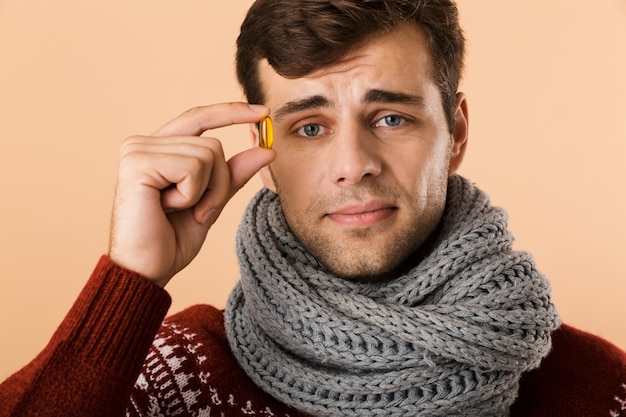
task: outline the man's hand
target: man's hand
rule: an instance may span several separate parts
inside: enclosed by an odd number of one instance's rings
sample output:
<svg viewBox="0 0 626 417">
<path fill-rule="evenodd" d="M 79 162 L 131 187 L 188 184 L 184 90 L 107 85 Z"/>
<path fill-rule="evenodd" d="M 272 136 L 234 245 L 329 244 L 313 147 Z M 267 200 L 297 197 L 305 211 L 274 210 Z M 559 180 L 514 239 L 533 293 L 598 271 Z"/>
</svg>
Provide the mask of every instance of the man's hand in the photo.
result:
<svg viewBox="0 0 626 417">
<path fill-rule="evenodd" d="M 165 285 L 173 276 L 191 262 L 200 249 L 209 229 L 230 199 L 257 171 L 275 158 L 275 152 L 256 147 L 240 153 L 226 161 L 220 140 L 199 136 L 207 130 L 237 124 L 257 122 L 269 113 L 268 108 L 240 103 L 228 103 L 191 109 L 162 127 L 152 136 L 136 136 L 126 139 L 121 147 L 118 179 L 112 217 L 109 256 L 116 264 L 139 273 L 161 286 Z"/>
</svg>

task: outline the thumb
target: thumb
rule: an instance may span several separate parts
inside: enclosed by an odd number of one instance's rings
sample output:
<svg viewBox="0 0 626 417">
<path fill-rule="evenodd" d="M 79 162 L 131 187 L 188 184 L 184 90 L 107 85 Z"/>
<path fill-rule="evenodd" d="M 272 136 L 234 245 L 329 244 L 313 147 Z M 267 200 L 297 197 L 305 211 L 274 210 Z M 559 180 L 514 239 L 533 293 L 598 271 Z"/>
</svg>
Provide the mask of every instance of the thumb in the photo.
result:
<svg viewBox="0 0 626 417">
<path fill-rule="evenodd" d="M 234 156 L 227 162 L 231 175 L 231 197 L 249 181 L 259 170 L 273 161 L 276 157 L 276 152 L 273 150 L 269 150 L 258 147 L 255 147 L 240 153 Z"/>
</svg>

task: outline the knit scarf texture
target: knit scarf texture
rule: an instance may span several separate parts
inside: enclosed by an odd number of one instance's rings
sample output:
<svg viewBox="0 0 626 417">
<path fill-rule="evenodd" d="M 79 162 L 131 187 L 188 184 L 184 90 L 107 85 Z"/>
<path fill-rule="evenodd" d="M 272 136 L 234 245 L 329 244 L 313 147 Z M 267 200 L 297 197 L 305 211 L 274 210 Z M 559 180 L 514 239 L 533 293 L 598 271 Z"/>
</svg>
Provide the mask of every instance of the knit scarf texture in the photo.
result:
<svg viewBox="0 0 626 417">
<path fill-rule="evenodd" d="M 256 385 L 280 401 L 305 413 L 318 416 L 507 416 L 516 397 L 521 373 L 537 367 L 551 348 L 551 332 L 559 326 L 560 320 L 551 300 L 549 283 L 536 268 L 530 254 L 512 250 L 513 236 L 507 231 L 506 212 L 491 205 L 486 194 L 460 176 L 452 176 L 449 181 L 446 207 L 440 230 L 432 248 L 422 261 L 405 274 L 389 282 L 364 284 L 336 277 L 307 252 L 288 227 L 276 195 L 264 188 L 250 202 L 237 235 L 237 248 L 242 277 L 230 295 L 225 313 L 225 325 L 231 349 L 239 364 Z"/>
</svg>

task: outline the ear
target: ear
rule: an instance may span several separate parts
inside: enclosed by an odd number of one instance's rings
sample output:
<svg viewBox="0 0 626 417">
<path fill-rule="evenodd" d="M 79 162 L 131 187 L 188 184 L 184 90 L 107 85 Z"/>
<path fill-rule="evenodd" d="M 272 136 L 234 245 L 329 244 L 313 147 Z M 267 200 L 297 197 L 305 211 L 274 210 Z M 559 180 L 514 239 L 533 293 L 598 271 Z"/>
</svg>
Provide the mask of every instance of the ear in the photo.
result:
<svg viewBox="0 0 626 417">
<path fill-rule="evenodd" d="M 276 187 L 272 177 L 271 172 L 269 166 L 265 166 L 259 170 L 258 173 L 264 186 L 276 194 Z M 259 146 L 259 133 L 258 128 L 256 123 L 250 123 L 250 133 L 252 141 L 252 146 Z"/>
<path fill-rule="evenodd" d="M 454 129 L 451 135 L 451 147 L 449 171 L 449 176 L 453 176 L 459 168 L 463 160 L 466 150 L 469 131 L 468 106 L 466 97 L 464 93 L 459 92 L 457 95 L 457 101 L 455 107 L 455 122 Z"/>
</svg>

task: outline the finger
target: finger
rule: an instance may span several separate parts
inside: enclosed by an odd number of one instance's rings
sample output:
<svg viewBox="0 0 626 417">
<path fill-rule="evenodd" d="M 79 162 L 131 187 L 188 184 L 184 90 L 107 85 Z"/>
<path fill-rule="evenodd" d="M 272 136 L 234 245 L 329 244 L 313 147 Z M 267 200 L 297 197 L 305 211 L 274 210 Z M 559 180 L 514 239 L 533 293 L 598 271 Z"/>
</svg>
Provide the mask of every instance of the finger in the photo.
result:
<svg viewBox="0 0 626 417">
<path fill-rule="evenodd" d="M 251 123 L 256 122 L 269 114 L 269 109 L 264 106 L 258 105 L 251 105 L 241 102 L 234 102 L 232 103 L 223 103 L 193 108 L 185 112 L 162 127 L 153 134 L 153 136 L 177 136 L 181 135 L 190 136 L 199 136 L 207 130 L 237 124 Z"/>
<path fill-rule="evenodd" d="M 173 179 L 170 176 L 170 185 L 161 192 L 161 205 L 166 212 L 170 212 L 191 207 L 199 201 L 208 187 L 210 181 L 213 161 L 210 159 L 207 166 L 201 160 L 193 158 L 183 158 L 186 166 L 197 165 L 198 167 L 191 170 L 184 170 L 183 175 Z M 181 175 L 180 171 L 176 174 Z"/>
<path fill-rule="evenodd" d="M 228 166 L 224 158 L 217 160 L 213 167 L 206 189 L 202 197 L 194 209 L 194 219 L 199 223 L 204 223 L 206 219 L 208 211 L 218 208 L 220 211 L 230 198 L 230 178 L 231 174 Z"/>
<path fill-rule="evenodd" d="M 209 212 L 220 212 L 233 195 L 249 181 L 255 173 L 275 159 L 276 155 L 275 151 L 258 148 L 253 148 L 242 152 L 232 157 L 226 164 L 228 173 L 230 177 L 229 185 L 226 194 L 220 194 L 218 198 L 216 194 L 206 193 L 194 209 L 194 217 L 197 221 L 201 222 L 206 219 Z"/>
<path fill-rule="evenodd" d="M 185 136 L 181 137 L 132 137 L 127 139 L 122 146 L 120 153 L 121 157 L 123 158 L 130 154 L 139 153 L 149 155 L 175 155 L 202 158 L 210 153 L 214 153 L 219 155 L 223 155 L 222 143 L 217 139 L 206 137 L 194 137 Z"/>
</svg>

